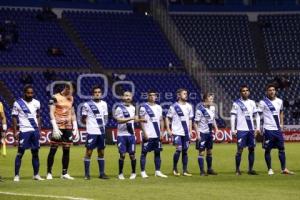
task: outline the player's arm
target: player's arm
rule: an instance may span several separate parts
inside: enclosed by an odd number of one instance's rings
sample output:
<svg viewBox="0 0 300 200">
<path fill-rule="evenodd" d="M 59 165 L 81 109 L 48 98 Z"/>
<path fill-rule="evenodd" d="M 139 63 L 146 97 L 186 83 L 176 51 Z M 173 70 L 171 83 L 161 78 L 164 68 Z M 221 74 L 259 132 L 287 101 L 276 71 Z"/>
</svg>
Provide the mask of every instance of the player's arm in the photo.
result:
<svg viewBox="0 0 300 200">
<path fill-rule="evenodd" d="M 124 118 L 115 118 L 119 124 L 123 124 L 133 120 L 135 120 L 136 116 L 132 117 Z"/>
<path fill-rule="evenodd" d="M 192 121 L 194 117 L 193 108 L 194 107 L 190 106 L 189 117 L 189 124 L 190 136 L 192 137 L 193 123 L 193 121 Z"/>
<path fill-rule="evenodd" d="M 106 115 L 104 115 L 104 124 L 106 125 L 108 122 L 108 114 Z"/>
<path fill-rule="evenodd" d="M 2 123 L 2 129 L 5 133 L 7 130 L 7 121 L 3 107 L 4 106 L 0 103 L 1 108 L 0 109 L 0 116 Z"/>
<path fill-rule="evenodd" d="M 163 138 L 164 134 L 163 134 L 165 129 L 165 125 L 163 116 L 161 116 L 160 119 L 160 139 L 162 142 Z"/>
<path fill-rule="evenodd" d="M 72 123 L 73 129 L 73 135 L 75 135 L 75 138 L 79 137 L 79 133 L 77 121 L 76 115 L 74 107 L 72 107 L 71 114 Z"/>
<path fill-rule="evenodd" d="M 255 135 L 260 134 L 260 118 L 259 109 L 256 105 L 254 101 L 253 103 L 253 117 L 255 117 L 256 125 L 255 134 L 257 134 Z"/>
<path fill-rule="evenodd" d="M 52 131 L 52 137 L 56 139 L 59 139 L 61 137 L 62 133 L 59 129 L 59 128 L 56 121 L 55 114 L 55 105 L 57 102 L 56 98 L 54 97 L 52 97 L 49 102 L 50 118 L 53 130 Z"/>
<path fill-rule="evenodd" d="M 41 120 L 40 109 L 38 109 L 37 112 L 36 119 L 37 117 L 38 127 L 39 131 L 41 131 L 41 125 L 42 127 Z"/>
<path fill-rule="evenodd" d="M 16 102 L 15 102 L 12 109 L 12 123 L 13 135 L 16 140 L 18 140 L 17 129 L 17 118 L 19 114 L 19 112 L 18 107 Z"/>
<path fill-rule="evenodd" d="M 145 140 L 149 139 L 148 138 L 148 135 L 145 128 L 145 123 L 143 122 L 141 122 L 142 135 Z M 140 107 L 139 112 L 139 119 L 146 120 L 145 118 L 146 112 L 144 107 Z"/>
<path fill-rule="evenodd" d="M 174 115 L 175 115 L 175 111 L 173 107 L 174 106 L 170 106 L 170 107 L 167 113 L 165 120 L 166 129 L 168 133 L 168 134 L 172 135 L 173 134 L 171 128 L 171 121 Z"/>
<path fill-rule="evenodd" d="M 16 115 L 12 115 L 12 123 L 13 135 L 16 140 L 18 139 L 17 130 L 17 116 Z"/>
<path fill-rule="evenodd" d="M 260 132 L 260 122 L 261 120 L 259 112 L 256 112 L 255 115 L 256 127 L 256 131 L 255 129 L 256 134 L 259 134 Z"/>
<path fill-rule="evenodd" d="M 193 122 L 194 130 L 195 130 L 197 134 L 196 133 L 198 141 L 200 138 L 200 134 L 198 134 L 198 127 L 199 129 L 198 124 L 200 122 L 201 116 L 202 115 L 200 111 L 197 109 L 196 109 L 195 113 L 194 124 Z"/>
<path fill-rule="evenodd" d="M 280 112 L 280 126 L 282 130 L 284 127 L 284 113 L 282 109 Z"/>
<path fill-rule="evenodd" d="M 280 112 L 279 116 L 280 114 L 279 118 L 280 116 L 280 128 L 283 129 L 284 127 L 284 114 L 283 110 L 284 112 L 283 103 L 281 103 Z"/>
<path fill-rule="evenodd" d="M 193 124 L 192 119 L 189 119 L 189 124 L 190 136 L 192 137 Z"/>
<path fill-rule="evenodd" d="M 83 115 L 82 114 L 81 119 L 82 124 L 86 125 L 86 123 L 87 115 Z"/>
<path fill-rule="evenodd" d="M 216 133 L 217 132 L 219 131 L 218 126 L 216 120 L 217 118 L 218 120 L 218 114 L 216 110 L 215 111 L 213 123 L 213 125 Z"/>
<path fill-rule="evenodd" d="M 259 133 L 262 134 L 262 131 L 260 130 L 262 125 L 263 125 L 263 115 L 264 105 L 263 101 L 260 101 L 257 108 L 257 113 L 259 116 L 259 122 L 257 121 L 258 119 L 256 119 L 257 126 L 256 129 L 259 130 Z"/>
<path fill-rule="evenodd" d="M 143 122 L 141 122 L 141 126 L 142 132 L 143 137 L 147 140 L 148 139 L 148 135 L 145 128 L 145 123 Z M 145 120 L 145 116 L 140 116 L 140 119 Z"/>
<path fill-rule="evenodd" d="M 88 111 L 86 107 L 84 105 L 82 108 L 81 116 L 80 120 L 82 124 L 86 125 L 87 118 L 88 114 Z"/>
<path fill-rule="evenodd" d="M 215 129 L 215 132 L 218 132 L 219 130 L 217 124 L 216 119 L 213 120 L 213 125 Z"/>
<path fill-rule="evenodd" d="M 238 108 L 236 104 L 234 103 L 231 110 L 230 115 L 231 115 L 230 119 L 231 125 L 231 131 L 233 135 L 237 135 L 235 134 L 237 133 L 236 126 L 237 110 Z"/>
</svg>

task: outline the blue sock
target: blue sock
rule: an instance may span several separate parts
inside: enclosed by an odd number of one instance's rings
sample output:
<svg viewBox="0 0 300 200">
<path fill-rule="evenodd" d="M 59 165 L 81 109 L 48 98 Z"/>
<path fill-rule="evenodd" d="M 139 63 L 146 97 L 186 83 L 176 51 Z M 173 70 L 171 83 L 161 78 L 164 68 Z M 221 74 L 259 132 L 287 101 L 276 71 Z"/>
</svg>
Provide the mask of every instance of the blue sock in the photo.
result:
<svg viewBox="0 0 300 200">
<path fill-rule="evenodd" d="M 255 157 L 254 149 L 253 151 L 249 151 L 248 157 L 249 167 L 249 171 L 252 171 L 253 169 L 253 168 L 254 163 Z"/>
<path fill-rule="evenodd" d="M 123 159 L 119 159 L 119 174 L 122 174 L 123 172 L 124 160 Z"/>
<path fill-rule="evenodd" d="M 182 153 L 182 160 L 183 168 L 183 172 L 187 172 L 188 157 L 187 150 L 184 150 Z"/>
<path fill-rule="evenodd" d="M 198 162 L 200 170 L 200 173 L 204 173 L 204 161 L 203 156 L 198 156 Z"/>
<path fill-rule="evenodd" d="M 97 160 L 98 162 L 99 174 L 102 175 L 104 174 L 105 165 L 105 161 L 104 158 L 102 158 L 98 157 Z"/>
<path fill-rule="evenodd" d="M 15 175 L 19 175 L 19 172 L 21 165 L 22 158 L 25 151 L 26 150 L 20 149 L 19 148 L 17 155 L 15 159 Z"/>
<path fill-rule="evenodd" d="M 176 151 L 174 154 L 173 159 L 173 170 L 176 170 L 177 172 L 177 164 L 179 160 L 180 154 L 181 152 L 180 151 Z"/>
<path fill-rule="evenodd" d="M 39 165 L 40 165 L 39 163 L 38 150 L 31 150 L 32 154 L 32 164 L 34 172 L 34 175 L 38 175 L 39 171 Z"/>
<path fill-rule="evenodd" d="M 268 170 L 272 168 L 271 163 L 271 152 L 268 150 L 266 150 L 265 153 L 265 159 L 268 169 Z"/>
<path fill-rule="evenodd" d="M 155 152 L 154 156 L 155 168 L 156 171 L 160 171 L 161 163 L 160 152 Z"/>
<path fill-rule="evenodd" d="M 285 151 L 283 150 L 279 150 L 279 158 L 281 166 L 281 168 L 283 171 L 286 167 L 286 162 Z"/>
<path fill-rule="evenodd" d="M 206 156 L 207 168 L 208 171 L 212 169 L 212 156 L 213 155 L 209 154 Z"/>
<path fill-rule="evenodd" d="M 146 157 L 147 153 L 143 153 L 142 151 L 141 155 L 140 160 L 141 171 L 145 171 L 146 159 Z"/>
<path fill-rule="evenodd" d="M 240 169 L 241 157 L 241 153 L 236 153 L 235 159 L 236 165 L 236 171 L 239 171 Z"/>
<path fill-rule="evenodd" d="M 134 159 L 132 160 L 131 161 L 132 173 L 136 173 L 136 159 Z"/>
<path fill-rule="evenodd" d="M 85 156 L 84 161 L 84 165 L 85 173 L 85 177 L 89 177 L 90 175 L 90 158 L 86 158 Z"/>
</svg>

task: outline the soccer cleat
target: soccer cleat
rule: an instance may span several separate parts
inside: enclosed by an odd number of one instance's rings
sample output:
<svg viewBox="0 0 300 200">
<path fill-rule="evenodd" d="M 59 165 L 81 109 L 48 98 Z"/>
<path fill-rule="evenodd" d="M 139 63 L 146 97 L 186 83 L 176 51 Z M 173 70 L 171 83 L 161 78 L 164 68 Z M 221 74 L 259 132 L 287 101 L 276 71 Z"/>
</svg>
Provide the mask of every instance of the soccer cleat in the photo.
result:
<svg viewBox="0 0 300 200">
<path fill-rule="evenodd" d="M 163 174 L 161 171 L 155 171 L 155 175 L 156 177 L 167 178 L 168 176 Z"/>
<path fill-rule="evenodd" d="M 52 180 L 53 178 L 51 173 L 47 173 L 46 179 L 48 180 Z"/>
<path fill-rule="evenodd" d="M 294 175 L 295 173 L 291 171 L 289 171 L 286 167 L 281 173 L 281 174 L 290 175 Z"/>
<path fill-rule="evenodd" d="M 99 177 L 99 179 L 109 179 L 109 177 L 104 173 L 105 174 L 101 174 Z"/>
<path fill-rule="evenodd" d="M 63 174 L 65 175 L 61 175 L 61 179 L 72 180 L 73 180 L 75 179 L 68 174 Z"/>
<path fill-rule="evenodd" d="M 144 178 L 148 178 L 149 176 L 145 173 L 147 172 L 143 171 L 141 173 L 141 177 Z"/>
<path fill-rule="evenodd" d="M 182 175 L 178 172 L 179 171 L 174 169 L 173 171 L 173 175 L 175 176 L 179 176 Z"/>
<path fill-rule="evenodd" d="M 19 175 L 16 175 L 13 180 L 15 182 L 19 182 L 20 180 L 20 179 Z"/>
<path fill-rule="evenodd" d="M 268 170 L 268 175 L 271 175 L 269 176 L 274 175 L 274 171 L 271 169 Z"/>
<path fill-rule="evenodd" d="M 34 175 L 33 178 L 33 180 L 42 181 L 46 179 L 42 178 L 41 177 L 41 176 L 37 174 L 38 175 Z"/>
<path fill-rule="evenodd" d="M 91 179 L 90 176 L 85 176 L 84 179 L 86 180 L 90 180 Z"/>
<path fill-rule="evenodd" d="M 248 175 L 258 175 L 258 173 L 254 170 L 250 170 L 252 171 L 248 171 Z"/>
<path fill-rule="evenodd" d="M 212 169 L 208 170 L 207 171 L 207 175 L 219 175 Z"/>
<path fill-rule="evenodd" d="M 236 172 L 236 176 L 241 176 L 242 174 L 240 170 L 237 170 Z"/>
<path fill-rule="evenodd" d="M 119 180 L 124 180 L 125 178 L 123 174 L 119 174 L 118 177 Z"/>
<path fill-rule="evenodd" d="M 191 174 L 187 171 L 185 171 L 184 173 L 183 171 L 183 176 L 186 176 L 191 177 L 193 175 Z"/>
<path fill-rule="evenodd" d="M 200 176 L 207 176 L 207 175 L 203 170 L 201 173 L 200 171 Z"/>
<path fill-rule="evenodd" d="M 134 180 L 136 178 L 136 174 L 134 173 L 131 174 L 129 179 L 132 180 Z"/>
</svg>

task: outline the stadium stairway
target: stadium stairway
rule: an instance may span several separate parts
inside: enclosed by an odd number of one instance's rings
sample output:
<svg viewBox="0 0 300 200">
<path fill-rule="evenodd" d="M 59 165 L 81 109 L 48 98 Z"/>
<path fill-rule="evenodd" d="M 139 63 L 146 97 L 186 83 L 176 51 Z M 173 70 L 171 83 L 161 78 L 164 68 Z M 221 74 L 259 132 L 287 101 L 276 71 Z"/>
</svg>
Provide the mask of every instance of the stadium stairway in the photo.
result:
<svg viewBox="0 0 300 200">
<path fill-rule="evenodd" d="M 88 61 L 91 66 L 91 70 L 94 72 L 103 73 L 101 65 L 97 60 L 90 50 L 89 50 L 81 39 L 79 34 L 76 31 L 70 22 L 67 21 L 69 20 L 65 18 L 61 18 L 59 21 L 59 23 L 62 28 L 69 37 L 71 40 L 79 50 L 82 56 Z"/>
<path fill-rule="evenodd" d="M 256 69 L 260 72 L 268 72 L 269 67 L 268 66 L 267 58 L 264 43 L 264 38 L 262 30 L 259 23 L 257 22 L 250 22 L 249 25 L 250 32 L 252 40 L 254 51 L 257 67 Z"/>
</svg>

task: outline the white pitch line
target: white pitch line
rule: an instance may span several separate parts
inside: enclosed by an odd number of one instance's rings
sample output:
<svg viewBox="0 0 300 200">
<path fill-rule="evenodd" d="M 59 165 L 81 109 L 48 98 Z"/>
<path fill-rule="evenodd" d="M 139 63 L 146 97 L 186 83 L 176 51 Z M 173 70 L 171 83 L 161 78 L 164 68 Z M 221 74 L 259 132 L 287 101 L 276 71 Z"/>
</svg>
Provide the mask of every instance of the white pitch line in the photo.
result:
<svg viewBox="0 0 300 200">
<path fill-rule="evenodd" d="M 92 200 L 92 199 L 77 197 L 67 196 L 63 196 L 47 195 L 32 194 L 26 193 L 20 193 L 6 192 L 0 191 L 0 194 L 16 196 L 24 196 L 37 197 L 46 198 L 61 199 L 78 200 Z"/>
</svg>

